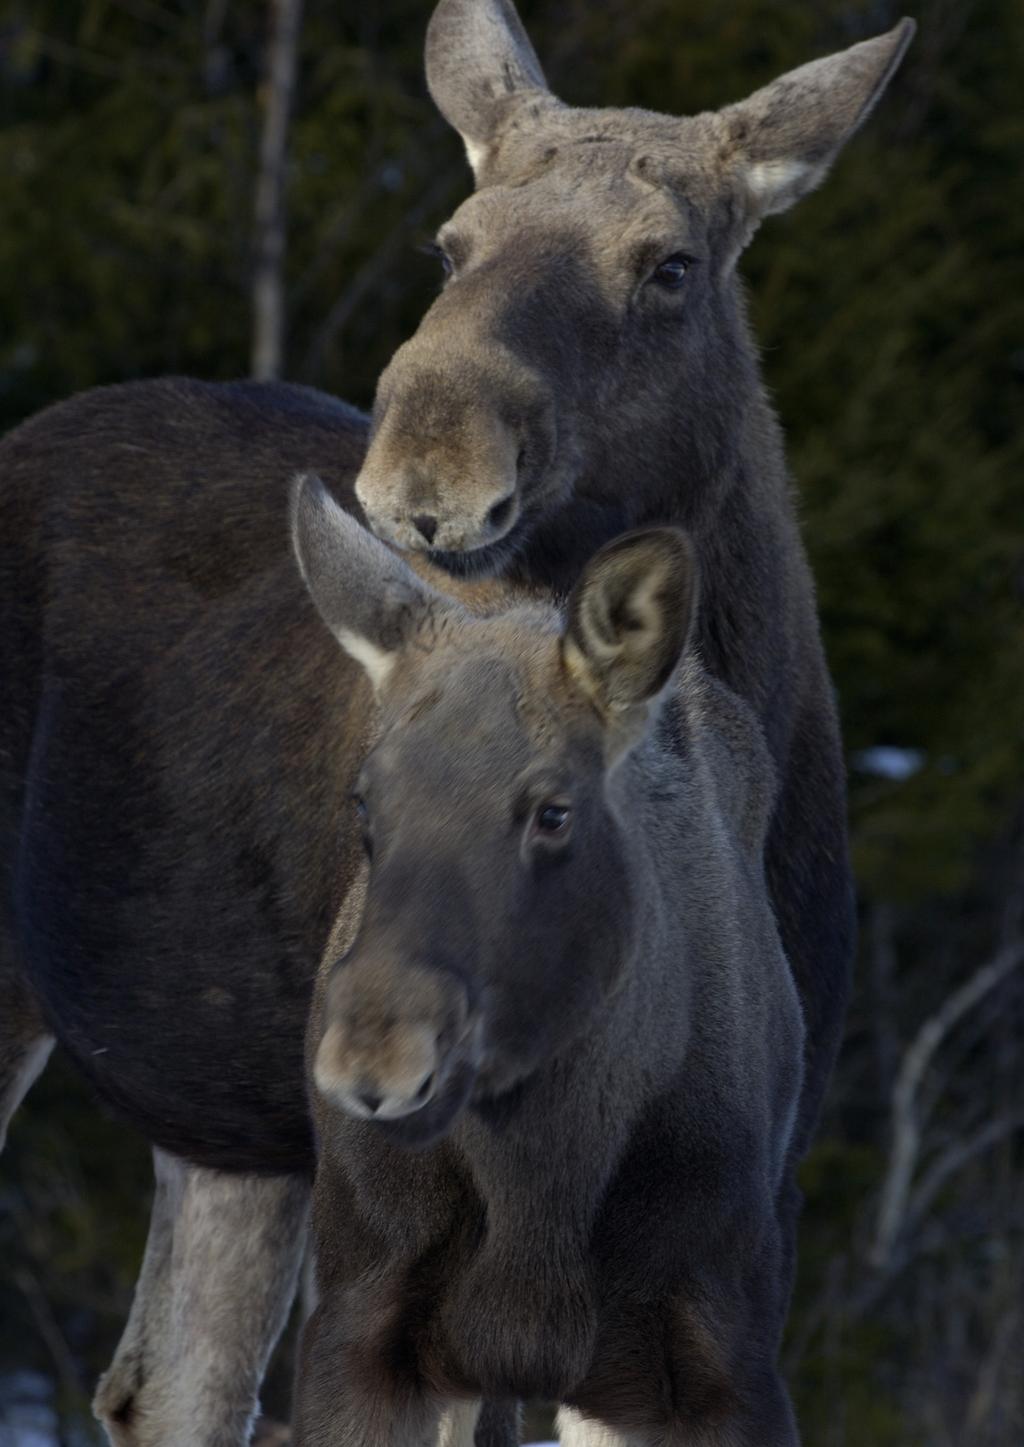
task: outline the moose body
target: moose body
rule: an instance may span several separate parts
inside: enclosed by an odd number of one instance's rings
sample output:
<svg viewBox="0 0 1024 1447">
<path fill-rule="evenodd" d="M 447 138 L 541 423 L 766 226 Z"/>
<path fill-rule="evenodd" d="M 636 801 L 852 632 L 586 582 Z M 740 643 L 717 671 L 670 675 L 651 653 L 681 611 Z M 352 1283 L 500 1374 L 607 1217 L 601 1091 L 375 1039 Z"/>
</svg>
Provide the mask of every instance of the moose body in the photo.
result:
<svg viewBox="0 0 1024 1447">
<path fill-rule="evenodd" d="M 137 1447 L 170 1439 L 219 1445 L 243 1440 L 264 1358 L 281 1321 L 301 1250 L 305 1184 L 314 1164 L 301 1046 L 319 958 L 358 869 L 358 835 L 347 799 L 365 747 L 370 695 L 360 668 L 338 653 L 303 591 L 286 543 L 286 492 L 296 471 L 317 471 L 338 500 L 386 538 L 467 579 L 495 573 L 552 597 L 567 594 L 592 551 L 625 528 L 673 522 L 690 532 L 703 582 L 695 645 L 707 671 L 752 707 L 779 778 L 765 846 L 769 889 L 806 1023 L 806 1061 L 782 1189 L 784 1250 L 791 1269 L 796 1163 L 809 1141 L 841 1030 L 853 936 L 840 742 L 807 566 L 793 514 L 778 425 L 764 396 L 733 265 L 759 220 L 813 186 L 884 88 L 910 36 L 908 26 L 801 69 L 725 112 L 678 121 L 634 111 L 573 111 L 552 98 L 512 8 L 501 0 L 442 0 L 428 38 L 428 78 L 437 103 L 464 137 L 478 188 L 438 237 L 452 278 L 382 378 L 372 423 L 329 397 L 285 385 L 148 382 L 89 393 L 39 415 L 0 442 L 0 651 L 5 705 L 1 718 L 0 1125 L 5 1124 L 58 1036 L 104 1097 L 161 1150 L 155 1220 L 132 1319 L 99 1407 L 115 1440 Z M 196 1283 L 183 1264 L 204 1189 L 216 1194 L 223 1232 L 258 1241 L 246 1272 L 201 1255 L 205 1295 L 222 1294 L 249 1325 L 234 1344 L 191 1309 Z M 203 1392 L 163 1347 L 168 1294 L 179 1290 L 186 1337 L 207 1344 Z M 187 1425 L 170 1430 L 171 1400 L 190 1402 Z M 265 1180 L 232 1198 L 231 1172 Z M 295 1224 L 288 1234 L 265 1226 L 282 1213 Z"/>
<path fill-rule="evenodd" d="M 774 1363 L 787 1295 L 785 1175 L 802 1076 L 803 1018 L 764 882 L 763 845 L 774 794 L 772 764 L 751 711 L 684 652 L 697 589 L 681 534 L 633 533 L 603 549 L 586 568 L 562 621 L 554 608 L 518 606 L 481 620 L 421 584 L 312 485 L 300 500 L 296 542 L 313 597 L 334 634 L 374 677 L 379 707 L 372 745 L 357 782 L 370 871 L 354 939 L 331 942 L 309 1038 L 320 1145 L 314 1215 L 319 1305 L 307 1328 L 300 1379 L 299 1444 L 431 1441 L 430 1420 L 482 1397 L 542 1396 L 568 1406 L 571 1440 L 751 1444 L 768 1447 L 797 1441 Z"/>
</svg>

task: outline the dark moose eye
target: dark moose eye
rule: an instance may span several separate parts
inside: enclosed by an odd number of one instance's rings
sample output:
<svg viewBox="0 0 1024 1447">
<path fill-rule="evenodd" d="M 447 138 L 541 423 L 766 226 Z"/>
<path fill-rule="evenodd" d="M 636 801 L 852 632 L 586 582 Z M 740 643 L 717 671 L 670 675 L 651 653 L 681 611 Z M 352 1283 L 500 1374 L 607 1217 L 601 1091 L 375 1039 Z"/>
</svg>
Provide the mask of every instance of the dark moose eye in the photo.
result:
<svg viewBox="0 0 1024 1447">
<path fill-rule="evenodd" d="M 571 812 L 568 806 L 553 804 L 544 804 L 537 812 L 535 816 L 535 827 L 540 834 L 550 837 L 554 837 L 564 834 L 567 830 L 571 816 Z"/>
<path fill-rule="evenodd" d="M 373 844 L 369 826 L 369 812 L 365 801 L 359 794 L 353 794 L 352 798 L 359 822 L 364 851 L 368 859 L 373 859 Z"/>
<path fill-rule="evenodd" d="M 454 265 L 451 258 L 443 248 L 437 242 L 429 242 L 422 249 L 428 254 L 436 258 L 440 262 L 445 278 L 450 278 L 454 271 Z"/>
<path fill-rule="evenodd" d="M 690 264 L 689 259 L 681 254 L 676 254 L 668 258 L 655 268 L 650 279 L 663 288 L 672 290 L 681 287 Z"/>
</svg>

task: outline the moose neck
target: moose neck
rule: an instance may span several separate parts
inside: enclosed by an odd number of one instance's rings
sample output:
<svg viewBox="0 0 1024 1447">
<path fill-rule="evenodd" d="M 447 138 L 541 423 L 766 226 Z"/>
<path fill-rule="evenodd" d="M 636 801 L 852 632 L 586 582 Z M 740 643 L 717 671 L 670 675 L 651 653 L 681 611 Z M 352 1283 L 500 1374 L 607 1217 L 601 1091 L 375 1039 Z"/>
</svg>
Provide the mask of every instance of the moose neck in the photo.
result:
<svg viewBox="0 0 1024 1447">
<path fill-rule="evenodd" d="M 641 415 L 618 409 L 568 503 L 539 529 L 514 571 L 518 577 L 562 593 L 568 592 L 585 560 L 608 539 L 629 528 L 670 523 L 686 528 L 697 546 L 701 570 L 700 649 L 708 668 L 752 701 L 760 714 L 766 713 L 773 669 L 792 660 L 803 641 L 801 634 L 812 616 L 810 586 L 789 492 L 780 426 L 766 398 L 738 284 L 732 284 L 718 294 L 714 324 L 715 343 L 677 369 L 677 382 Z"/>
</svg>

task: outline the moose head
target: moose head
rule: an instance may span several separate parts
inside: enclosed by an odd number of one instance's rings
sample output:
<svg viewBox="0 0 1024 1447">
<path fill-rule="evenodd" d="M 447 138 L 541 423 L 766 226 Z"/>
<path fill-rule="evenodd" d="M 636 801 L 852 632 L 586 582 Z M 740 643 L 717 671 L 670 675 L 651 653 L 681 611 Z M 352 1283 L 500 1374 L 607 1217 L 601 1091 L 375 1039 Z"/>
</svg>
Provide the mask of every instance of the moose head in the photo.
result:
<svg viewBox="0 0 1024 1447">
<path fill-rule="evenodd" d="M 404 549 L 431 552 L 449 569 L 488 569 L 572 498 L 616 503 L 622 527 L 689 515 L 665 508 L 682 483 L 695 510 L 705 479 L 728 479 L 727 455 L 738 434 L 764 433 L 746 412 L 760 397 L 756 362 L 736 281 L 735 261 L 764 216 L 784 210 L 820 183 L 844 143 L 868 115 L 899 63 L 915 28 L 906 18 L 890 32 L 804 66 L 721 111 L 678 119 L 637 109 L 577 109 L 555 99 L 510 0 L 441 0 L 429 27 L 426 50 L 427 84 L 440 111 L 461 135 L 475 177 L 476 191 L 440 229 L 436 246 L 446 274 L 443 291 L 379 380 L 370 447 L 355 488 L 372 530 Z"/>
</svg>

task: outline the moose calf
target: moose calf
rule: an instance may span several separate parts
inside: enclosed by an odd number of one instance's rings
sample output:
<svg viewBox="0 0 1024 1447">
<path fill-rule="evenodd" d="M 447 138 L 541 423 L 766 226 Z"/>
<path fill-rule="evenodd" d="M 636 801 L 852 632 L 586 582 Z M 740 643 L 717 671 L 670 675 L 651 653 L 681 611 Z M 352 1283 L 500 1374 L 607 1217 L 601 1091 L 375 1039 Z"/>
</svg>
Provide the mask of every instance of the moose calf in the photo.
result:
<svg viewBox="0 0 1024 1447">
<path fill-rule="evenodd" d="M 563 618 L 552 604 L 525 601 L 481 617 L 433 589 L 342 511 L 316 480 L 297 488 L 293 537 L 305 581 L 330 632 L 371 678 L 377 703 L 373 742 L 356 782 L 368 871 L 318 989 L 308 1042 L 321 1153 L 313 1201 L 319 1304 L 306 1329 L 299 1380 L 297 1441 L 303 1447 L 405 1447 L 470 1443 L 480 1400 L 540 1396 L 560 1402 L 562 1441 L 580 1447 L 664 1443 L 725 1447 L 792 1447 L 798 1435 L 775 1361 L 788 1291 L 779 1203 L 802 1078 L 803 1016 L 767 894 L 762 853 L 773 797 L 773 767 L 752 712 L 686 651 L 696 606 L 697 574 L 686 534 L 665 527 L 628 534 L 606 546 L 583 571 Z"/>
</svg>

